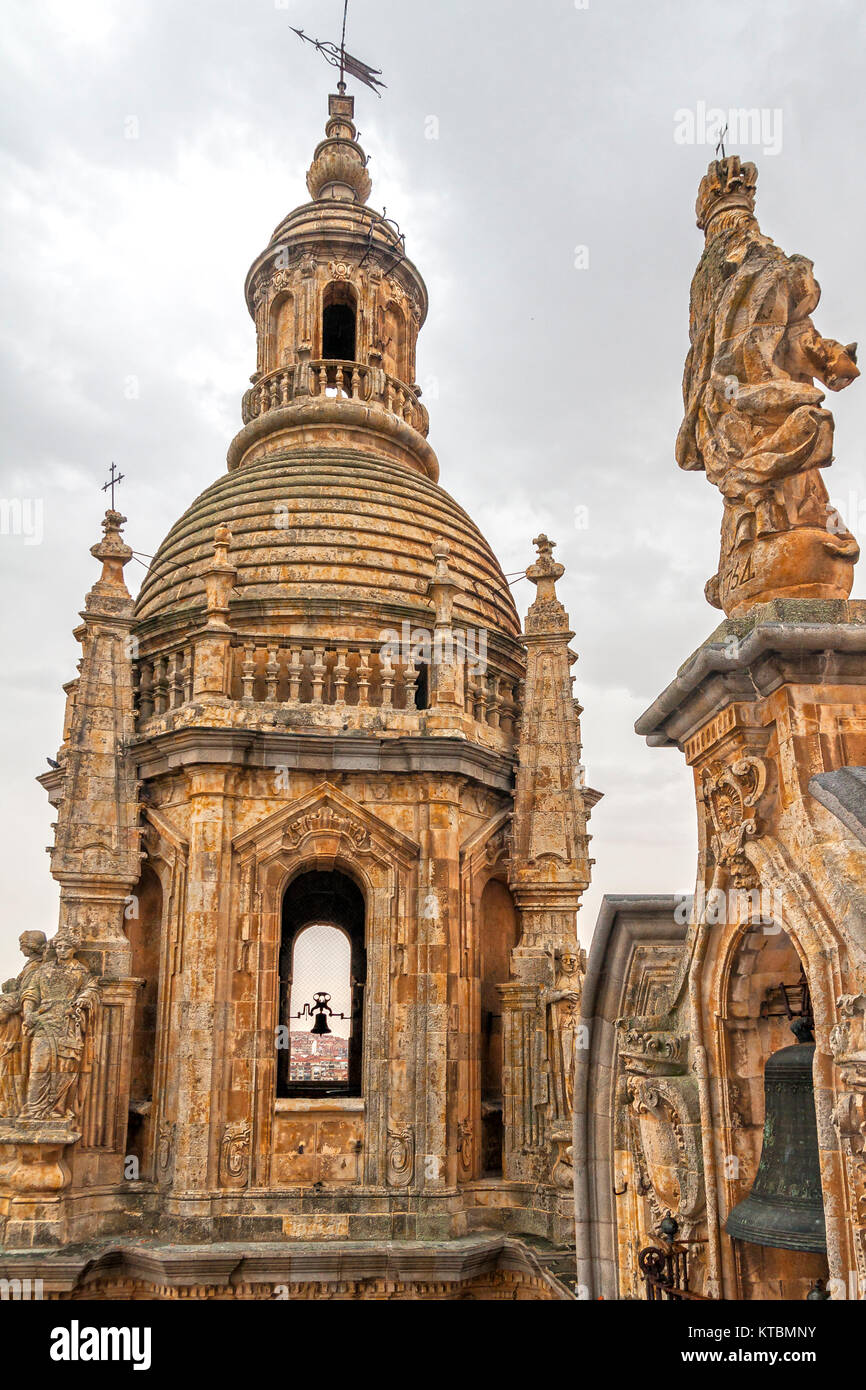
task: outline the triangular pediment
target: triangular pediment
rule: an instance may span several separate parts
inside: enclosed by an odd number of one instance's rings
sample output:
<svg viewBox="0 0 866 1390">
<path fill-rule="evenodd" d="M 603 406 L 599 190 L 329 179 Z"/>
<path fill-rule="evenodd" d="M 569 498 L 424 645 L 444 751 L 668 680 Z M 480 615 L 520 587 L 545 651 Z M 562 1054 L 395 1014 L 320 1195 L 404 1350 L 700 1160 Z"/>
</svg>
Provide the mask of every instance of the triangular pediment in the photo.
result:
<svg viewBox="0 0 866 1390">
<path fill-rule="evenodd" d="M 275 812 L 233 840 L 233 847 L 242 856 L 264 857 L 285 847 L 296 848 L 306 839 L 315 836 L 328 836 L 345 840 L 360 853 L 373 846 L 381 852 L 404 862 L 412 862 L 420 854 L 420 846 L 332 784 L 324 782 L 309 793 Z"/>
</svg>

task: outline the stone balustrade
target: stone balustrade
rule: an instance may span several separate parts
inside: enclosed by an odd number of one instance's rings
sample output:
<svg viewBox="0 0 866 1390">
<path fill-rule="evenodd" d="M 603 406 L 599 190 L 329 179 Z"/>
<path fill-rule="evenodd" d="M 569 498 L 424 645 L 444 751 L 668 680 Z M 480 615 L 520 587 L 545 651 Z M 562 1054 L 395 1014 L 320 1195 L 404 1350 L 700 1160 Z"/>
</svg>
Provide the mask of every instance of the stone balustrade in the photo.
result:
<svg viewBox="0 0 866 1390">
<path fill-rule="evenodd" d="M 137 676 L 136 697 L 139 724 L 145 723 L 152 718 L 191 701 L 193 692 L 193 678 L 194 656 L 192 646 L 172 649 L 148 659 L 141 659 L 136 665 Z"/>
<path fill-rule="evenodd" d="M 329 397 L 333 399 L 375 405 L 402 419 L 426 438 L 429 430 L 429 414 L 420 402 L 418 389 L 410 387 L 391 376 L 378 365 L 336 360 L 302 360 L 297 363 L 280 368 L 256 380 L 243 397 L 242 416 L 245 425 L 270 411 L 302 403 L 310 399 Z"/>
<path fill-rule="evenodd" d="M 231 651 L 230 699 L 242 706 L 277 705 L 288 707 L 340 707 L 412 713 L 429 709 L 436 699 L 429 665 L 419 661 L 398 662 L 378 643 L 331 644 L 290 638 L 250 639 L 234 636 Z M 136 695 L 139 727 L 193 700 L 194 653 L 191 644 L 140 658 L 137 664 Z M 463 710 L 477 723 L 500 731 L 508 739 L 515 738 L 519 705 L 519 686 L 514 677 L 490 669 L 476 673 L 466 666 Z"/>
</svg>

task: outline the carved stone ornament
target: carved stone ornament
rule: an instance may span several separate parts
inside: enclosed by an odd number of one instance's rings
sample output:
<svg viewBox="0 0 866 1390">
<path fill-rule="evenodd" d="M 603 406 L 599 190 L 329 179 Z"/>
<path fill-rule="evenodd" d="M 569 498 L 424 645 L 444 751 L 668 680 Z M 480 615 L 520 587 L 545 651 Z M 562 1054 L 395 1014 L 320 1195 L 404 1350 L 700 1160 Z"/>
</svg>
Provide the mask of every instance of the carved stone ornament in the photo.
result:
<svg viewBox="0 0 866 1390">
<path fill-rule="evenodd" d="M 177 1127 L 175 1122 L 162 1121 L 159 1125 L 156 1150 L 156 1161 L 158 1173 L 164 1180 L 169 1179 L 172 1171 Z"/>
<path fill-rule="evenodd" d="M 755 871 L 744 851 L 745 840 L 759 833 L 755 810 L 765 790 L 767 777 L 766 765 L 761 759 L 748 755 L 729 765 L 714 761 L 702 774 L 703 793 L 712 827 L 712 848 L 717 864 L 729 870 L 735 886 L 742 888 L 754 887 L 756 882 Z"/>
<path fill-rule="evenodd" d="M 629 1064 L 630 1070 L 638 1070 L 652 1074 L 681 1073 L 685 1071 L 688 1047 L 688 1039 L 676 1033 L 646 1026 L 638 1019 L 620 1019 L 616 1021 L 618 1054 Z"/>
<path fill-rule="evenodd" d="M 653 1077 L 649 1078 L 629 1078 L 628 1089 L 635 1123 L 633 1129 L 638 1160 L 638 1170 L 643 1172 L 651 1191 L 647 1194 L 657 1220 L 669 1210 L 683 1223 L 693 1224 L 702 1212 L 704 1203 L 703 1168 L 694 1081 L 690 1079 Z"/>
<path fill-rule="evenodd" d="M 331 261 L 329 264 L 329 273 L 332 279 L 337 280 L 347 280 L 351 278 L 352 270 L 346 262 L 340 261 Z"/>
<path fill-rule="evenodd" d="M 307 836 L 317 833 L 326 832 L 347 836 L 356 852 L 369 847 L 369 833 L 364 826 L 328 806 L 323 806 L 318 809 L 307 813 L 290 824 L 285 833 L 285 842 L 289 848 L 296 849 Z"/>
<path fill-rule="evenodd" d="M 830 1033 L 830 1047 L 835 1062 L 840 1066 L 860 1060 L 866 1065 L 866 994 L 845 994 L 836 1001 L 839 1018 Z"/>
<path fill-rule="evenodd" d="M 471 1176 L 474 1158 L 474 1142 L 472 1122 L 468 1117 L 459 1122 L 457 1148 L 459 1157 L 460 1177 L 465 1179 Z"/>
<path fill-rule="evenodd" d="M 487 863 L 491 865 L 508 858 L 511 846 L 511 825 L 506 822 L 490 837 L 485 846 L 485 856 Z"/>
<path fill-rule="evenodd" d="M 395 1125 L 387 1130 L 387 1160 L 389 1185 L 397 1187 L 405 1187 L 411 1184 L 414 1171 L 415 1148 L 413 1127 Z"/>
<path fill-rule="evenodd" d="M 248 1181 L 251 1144 L 251 1124 L 246 1120 L 226 1124 L 220 1150 L 220 1180 L 223 1185 L 238 1188 L 245 1187 Z"/>
</svg>

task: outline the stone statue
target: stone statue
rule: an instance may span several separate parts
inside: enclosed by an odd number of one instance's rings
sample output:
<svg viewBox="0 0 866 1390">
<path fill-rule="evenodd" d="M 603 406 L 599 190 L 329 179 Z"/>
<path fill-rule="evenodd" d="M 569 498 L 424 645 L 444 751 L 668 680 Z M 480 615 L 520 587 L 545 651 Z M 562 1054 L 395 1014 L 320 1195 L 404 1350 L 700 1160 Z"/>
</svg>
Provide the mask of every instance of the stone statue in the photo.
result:
<svg viewBox="0 0 866 1390">
<path fill-rule="evenodd" d="M 585 966 L 585 953 L 576 949 L 556 952 L 557 972 L 554 986 L 545 990 L 542 997 L 547 1010 L 548 1056 L 550 1071 L 550 1089 L 551 1117 L 554 1127 L 570 1122 L 573 1109 L 574 1054 L 579 1023 L 583 973 Z"/>
<path fill-rule="evenodd" d="M 10 979 L 3 984 L 0 996 L 0 1118 L 18 1116 L 23 1102 L 21 1031 L 21 1003 L 17 979 Z"/>
<path fill-rule="evenodd" d="M 712 162 L 700 186 L 696 211 L 707 242 L 690 290 L 690 343 L 683 383 L 685 415 L 677 441 L 676 460 L 684 470 L 703 470 L 725 497 L 719 572 L 705 587 L 708 601 L 732 617 L 774 597 L 848 599 L 860 547 L 831 505 L 820 471 L 831 464 L 834 422 L 815 379 L 837 392 L 857 377 L 856 344 L 845 346 L 819 335 L 810 317 L 821 297 L 811 262 L 801 255 L 787 255 L 762 234 L 754 215 L 756 167 L 731 156 Z"/>
<path fill-rule="evenodd" d="M 74 957 L 78 943 L 73 936 L 60 934 L 52 942 L 54 958 L 49 957 L 33 970 L 21 991 L 23 1033 L 31 1040 L 25 1103 L 20 1115 L 24 1119 L 73 1119 L 80 1108 L 79 1082 L 86 1071 L 85 1054 L 88 1028 L 99 1003 L 98 979 Z"/>
<path fill-rule="evenodd" d="M 19 937 L 19 946 L 27 962 L 18 977 L 4 982 L 0 996 L 0 1118 L 14 1118 L 19 1115 L 24 1103 L 29 1054 L 29 1039 L 22 1029 L 22 993 L 28 981 L 45 957 L 47 946 L 46 935 L 40 931 L 26 931 Z"/>
</svg>

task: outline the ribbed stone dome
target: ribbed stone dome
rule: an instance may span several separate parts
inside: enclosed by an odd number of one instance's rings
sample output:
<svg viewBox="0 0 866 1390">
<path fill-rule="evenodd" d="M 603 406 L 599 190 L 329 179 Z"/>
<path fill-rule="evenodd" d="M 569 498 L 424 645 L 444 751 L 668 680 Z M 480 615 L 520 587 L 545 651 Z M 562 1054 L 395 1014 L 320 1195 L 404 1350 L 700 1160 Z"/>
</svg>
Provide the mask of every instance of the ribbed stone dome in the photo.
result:
<svg viewBox="0 0 866 1390">
<path fill-rule="evenodd" d="M 514 639 L 521 633 L 516 610 L 501 568 L 480 531 L 448 493 L 422 475 L 371 454 L 316 446 L 308 451 L 295 449 L 261 458 L 223 476 L 202 493 L 170 531 L 153 560 L 137 601 L 137 617 L 143 632 L 175 625 L 185 611 L 204 605 L 203 572 L 212 561 L 215 527 L 228 523 L 232 532 L 231 561 L 239 571 L 232 603 L 250 604 L 264 621 L 290 610 L 339 606 L 339 619 L 376 621 L 380 612 L 385 626 L 406 615 L 429 625 L 432 608 L 425 590 L 434 570 L 433 543 L 444 540 L 451 546 L 450 568 L 463 589 L 455 598 L 454 621 Z"/>
</svg>

